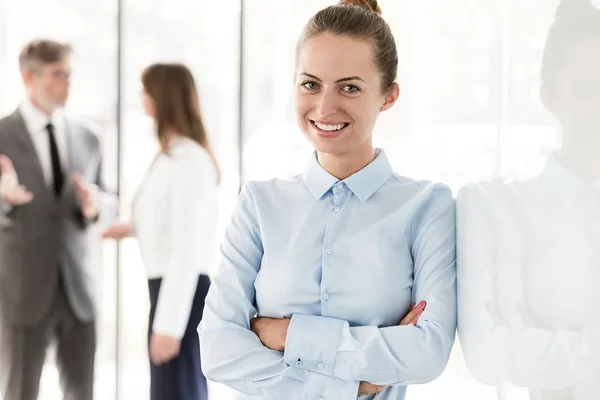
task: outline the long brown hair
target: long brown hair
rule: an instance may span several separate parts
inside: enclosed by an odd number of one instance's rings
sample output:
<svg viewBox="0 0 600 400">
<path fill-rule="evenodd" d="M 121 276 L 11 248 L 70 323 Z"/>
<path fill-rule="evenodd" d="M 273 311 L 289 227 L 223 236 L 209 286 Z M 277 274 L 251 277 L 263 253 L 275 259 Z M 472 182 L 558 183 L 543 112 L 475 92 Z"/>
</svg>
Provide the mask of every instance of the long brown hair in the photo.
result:
<svg viewBox="0 0 600 400">
<path fill-rule="evenodd" d="M 216 158 L 209 141 L 201 115 L 196 85 L 192 74 L 186 66 L 176 63 L 157 63 L 146 68 L 142 75 L 142 82 L 144 89 L 153 101 L 158 140 L 164 152 L 168 152 L 168 131 L 174 131 L 182 136 L 187 137 L 201 145 L 208 153 L 213 163 L 217 173 L 217 180 L 220 181 L 220 170 Z"/>
</svg>

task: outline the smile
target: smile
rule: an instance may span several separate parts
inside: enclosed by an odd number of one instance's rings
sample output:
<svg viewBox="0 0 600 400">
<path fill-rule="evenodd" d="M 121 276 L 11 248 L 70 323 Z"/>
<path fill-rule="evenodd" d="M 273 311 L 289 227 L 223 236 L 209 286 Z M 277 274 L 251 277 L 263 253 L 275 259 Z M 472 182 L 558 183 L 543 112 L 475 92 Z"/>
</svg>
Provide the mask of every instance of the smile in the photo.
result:
<svg viewBox="0 0 600 400">
<path fill-rule="evenodd" d="M 321 123 L 316 121 L 310 120 L 311 124 L 319 130 L 321 131 L 330 133 L 337 132 L 341 131 L 349 125 L 349 123 L 327 124 Z"/>
</svg>

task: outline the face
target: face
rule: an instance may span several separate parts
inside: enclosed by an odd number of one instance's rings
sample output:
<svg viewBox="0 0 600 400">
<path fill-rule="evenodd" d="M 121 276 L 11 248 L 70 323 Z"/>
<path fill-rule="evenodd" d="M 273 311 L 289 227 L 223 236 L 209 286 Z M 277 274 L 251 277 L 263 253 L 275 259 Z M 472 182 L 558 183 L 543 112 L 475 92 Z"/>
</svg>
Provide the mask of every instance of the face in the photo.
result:
<svg viewBox="0 0 600 400">
<path fill-rule="evenodd" d="M 390 93 L 381 93 L 381 76 L 373 61 L 373 49 L 371 43 L 364 40 L 324 33 L 313 37 L 304 42 L 299 51 L 295 79 L 295 100 L 298 124 L 305 135 L 318 152 L 341 155 L 357 152 L 372 148 L 371 134 L 379 113 L 390 108 L 398 98 L 398 87 L 395 83 Z"/>
<path fill-rule="evenodd" d="M 150 117 L 153 118 L 155 117 L 155 107 L 154 102 L 150 95 L 148 94 L 146 90 L 143 90 L 142 95 L 142 101 L 145 114 Z"/>
<path fill-rule="evenodd" d="M 50 64 L 45 64 L 35 68 L 28 68 L 23 71 L 23 78 L 31 98 L 38 106 L 48 113 L 52 113 L 57 109 L 65 106 L 69 96 L 71 71 L 70 62 L 68 58 L 63 61 Z"/>
<path fill-rule="evenodd" d="M 546 105 L 559 121 L 563 129 L 565 135 L 571 135 L 563 139 L 573 142 L 580 142 L 588 146 L 594 144 L 600 146 L 600 54 L 597 50 L 600 45 L 600 37 L 598 37 L 570 44 L 561 62 L 563 67 L 551 89 L 546 88 L 542 94 Z"/>
</svg>

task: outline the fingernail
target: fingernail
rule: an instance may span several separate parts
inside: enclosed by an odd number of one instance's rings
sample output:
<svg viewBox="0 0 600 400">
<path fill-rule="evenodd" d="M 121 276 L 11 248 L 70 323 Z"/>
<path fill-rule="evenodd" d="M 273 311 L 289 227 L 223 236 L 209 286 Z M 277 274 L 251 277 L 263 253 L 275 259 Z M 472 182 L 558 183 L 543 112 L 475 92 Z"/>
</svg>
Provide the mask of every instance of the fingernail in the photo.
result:
<svg viewBox="0 0 600 400">
<path fill-rule="evenodd" d="M 424 301 L 420 301 L 417 306 L 419 308 L 424 308 L 426 304 L 426 302 Z"/>
</svg>

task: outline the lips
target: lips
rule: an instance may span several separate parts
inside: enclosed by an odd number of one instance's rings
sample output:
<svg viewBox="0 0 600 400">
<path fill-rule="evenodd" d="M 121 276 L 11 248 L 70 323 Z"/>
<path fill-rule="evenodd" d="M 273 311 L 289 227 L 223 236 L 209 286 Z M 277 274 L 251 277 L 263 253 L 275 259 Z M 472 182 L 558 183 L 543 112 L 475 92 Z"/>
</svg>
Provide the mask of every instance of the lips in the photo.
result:
<svg viewBox="0 0 600 400">
<path fill-rule="evenodd" d="M 310 120 L 312 126 L 320 136 L 329 138 L 336 137 L 346 129 L 349 125 L 349 123 L 343 122 L 332 122 L 328 121 L 326 122 Z"/>
</svg>

